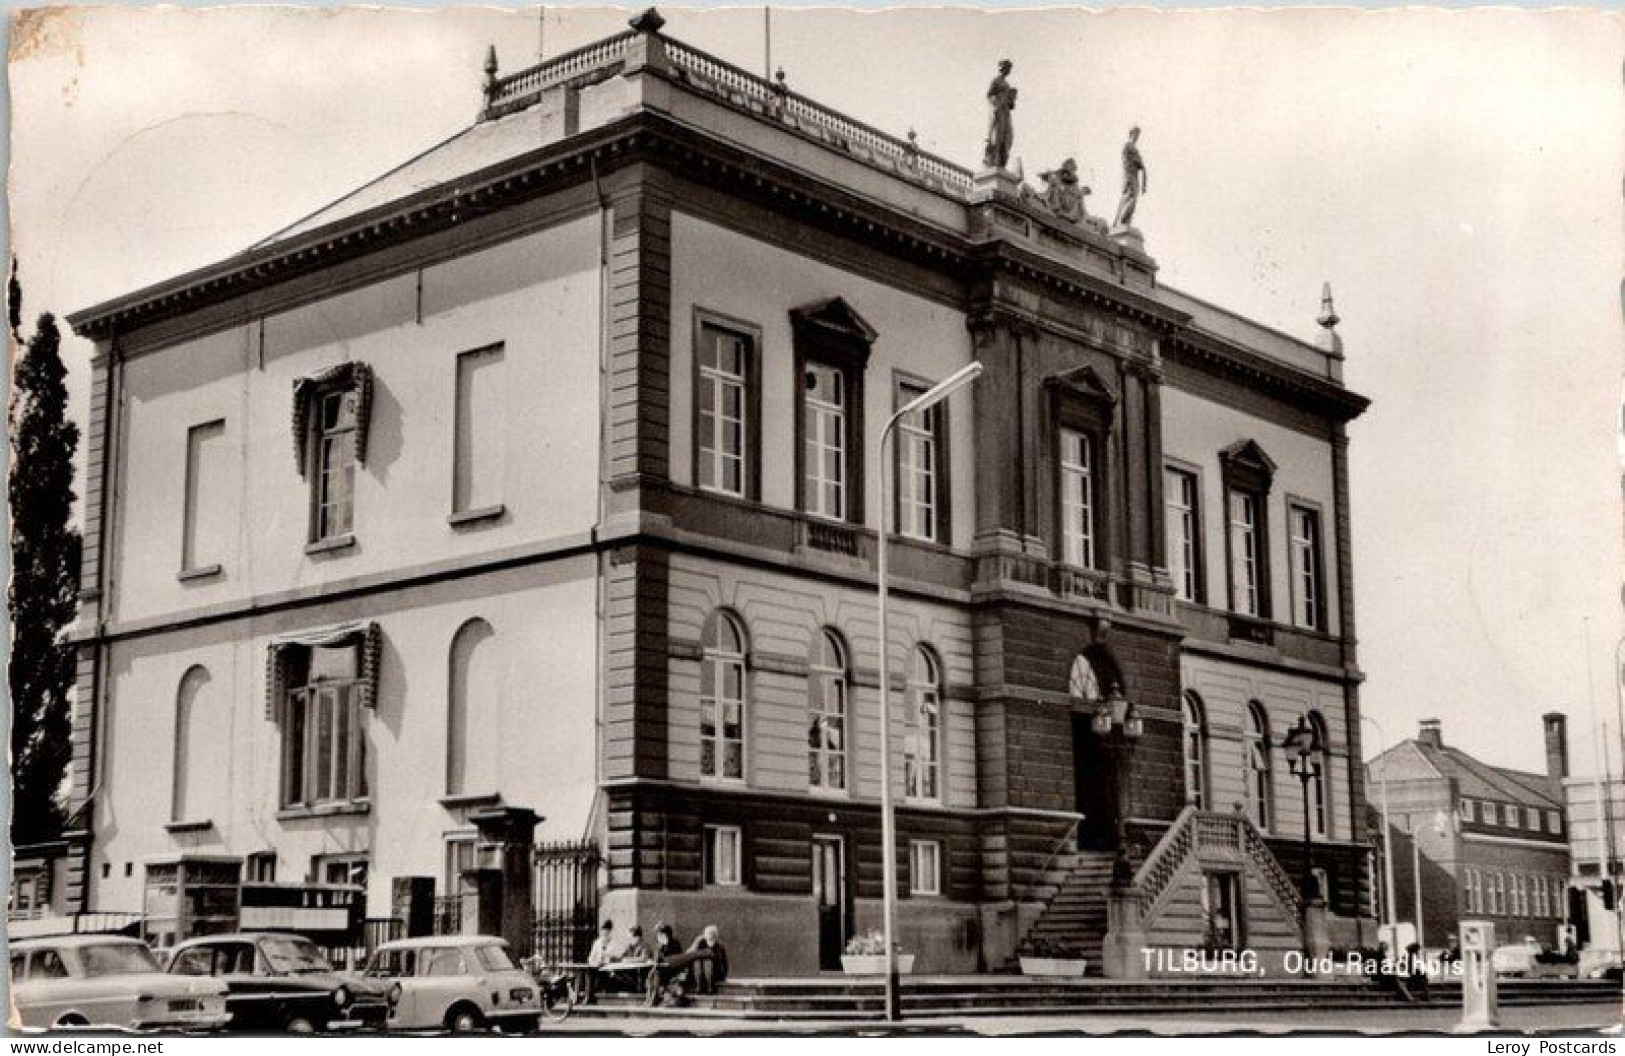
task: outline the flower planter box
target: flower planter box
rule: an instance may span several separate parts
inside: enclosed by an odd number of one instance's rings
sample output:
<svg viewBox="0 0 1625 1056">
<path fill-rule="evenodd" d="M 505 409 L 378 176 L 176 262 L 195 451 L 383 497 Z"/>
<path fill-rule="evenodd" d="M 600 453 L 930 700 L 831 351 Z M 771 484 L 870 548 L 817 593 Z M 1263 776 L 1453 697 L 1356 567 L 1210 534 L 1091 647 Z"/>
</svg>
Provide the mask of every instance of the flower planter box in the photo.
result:
<svg viewBox="0 0 1625 1056">
<path fill-rule="evenodd" d="M 1081 958 L 1061 958 L 1021 956 L 1019 960 L 1022 974 L 1028 976 L 1071 977 L 1081 977 L 1085 974 L 1087 961 Z"/>
<path fill-rule="evenodd" d="M 842 954 L 843 973 L 850 975 L 884 975 L 886 970 L 886 958 L 883 954 L 867 955 Z M 912 974 L 915 956 L 911 954 L 897 954 L 898 971 L 900 975 Z"/>
</svg>

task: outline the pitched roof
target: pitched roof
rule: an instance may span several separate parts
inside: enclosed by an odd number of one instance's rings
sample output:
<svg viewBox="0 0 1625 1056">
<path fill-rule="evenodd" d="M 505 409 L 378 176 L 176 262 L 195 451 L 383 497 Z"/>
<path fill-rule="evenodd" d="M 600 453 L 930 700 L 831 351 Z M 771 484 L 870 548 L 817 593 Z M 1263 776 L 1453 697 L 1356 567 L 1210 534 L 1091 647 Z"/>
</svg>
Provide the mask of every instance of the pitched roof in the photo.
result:
<svg viewBox="0 0 1625 1056">
<path fill-rule="evenodd" d="M 1393 746 L 1372 759 L 1366 766 L 1373 775 L 1385 771 L 1389 780 L 1455 779 L 1461 797 L 1561 809 L 1563 803 L 1551 780 L 1545 775 L 1487 764 L 1448 744 L 1438 748 L 1416 739 L 1410 739 Z"/>
</svg>

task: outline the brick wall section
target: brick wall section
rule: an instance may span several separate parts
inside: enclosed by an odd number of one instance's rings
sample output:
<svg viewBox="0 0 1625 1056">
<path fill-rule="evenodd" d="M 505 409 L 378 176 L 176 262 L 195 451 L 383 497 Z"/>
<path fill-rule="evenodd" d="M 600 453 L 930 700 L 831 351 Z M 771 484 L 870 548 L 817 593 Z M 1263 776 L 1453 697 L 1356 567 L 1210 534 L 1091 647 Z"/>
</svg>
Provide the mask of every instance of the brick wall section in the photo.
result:
<svg viewBox="0 0 1625 1056">
<path fill-rule="evenodd" d="M 609 370 L 606 436 L 608 472 L 610 480 L 640 476 L 669 477 L 670 404 L 671 216 L 670 203 L 645 185 L 613 203 L 608 298 Z"/>
<path fill-rule="evenodd" d="M 629 545 L 613 552 L 608 560 L 605 653 L 605 693 L 602 743 L 604 776 L 610 780 L 632 777 L 665 777 L 667 769 L 665 708 L 669 682 L 667 614 L 670 575 L 669 556 L 664 550 Z"/>
<path fill-rule="evenodd" d="M 1354 917 L 1366 915 L 1370 904 L 1370 878 L 1367 868 L 1367 851 L 1365 847 L 1342 844 L 1326 845 L 1315 843 L 1312 852 L 1315 867 L 1326 870 L 1331 889 L 1328 907 L 1341 916 Z M 1301 839 L 1283 837 L 1266 837 L 1266 842 L 1284 871 L 1297 884 L 1301 879 L 1303 857 Z"/>
</svg>

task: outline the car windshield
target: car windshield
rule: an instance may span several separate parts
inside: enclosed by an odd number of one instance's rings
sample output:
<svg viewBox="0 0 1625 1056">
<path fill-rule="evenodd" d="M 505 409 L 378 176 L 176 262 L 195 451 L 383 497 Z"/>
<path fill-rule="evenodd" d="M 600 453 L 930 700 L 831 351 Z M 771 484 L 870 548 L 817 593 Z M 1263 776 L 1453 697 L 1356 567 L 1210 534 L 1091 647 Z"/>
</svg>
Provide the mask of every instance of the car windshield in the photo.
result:
<svg viewBox="0 0 1625 1056">
<path fill-rule="evenodd" d="M 147 972 L 160 972 L 161 968 L 151 951 L 144 945 L 133 943 L 109 943 L 83 946 L 78 951 L 78 958 L 86 976 L 95 977 Z"/>
<path fill-rule="evenodd" d="M 279 974 L 315 973 L 332 971 L 332 967 L 317 947 L 307 940 L 293 937 L 273 937 L 260 940 L 260 948 L 271 970 Z"/>
<path fill-rule="evenodd" d="M 493 944 L 476 947 L 475 953 L 479 963 L 484 969 L 495 971 L 515 969 L 515 964 L 504 947 Z"/>
</svg>

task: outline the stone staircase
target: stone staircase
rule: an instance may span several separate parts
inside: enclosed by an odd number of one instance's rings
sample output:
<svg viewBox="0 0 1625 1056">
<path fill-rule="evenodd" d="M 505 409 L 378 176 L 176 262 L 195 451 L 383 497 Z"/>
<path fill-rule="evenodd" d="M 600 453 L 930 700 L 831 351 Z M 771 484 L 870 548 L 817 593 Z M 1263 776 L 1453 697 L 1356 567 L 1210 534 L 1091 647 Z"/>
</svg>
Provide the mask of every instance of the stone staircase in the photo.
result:
<svg viewBox="0 0 1625 1056">
<path fill-rule="evenodd" d="M 1102 944 L 1107 928 L 1107 895 L 1111 879 L 1113 856 L 1110 852 L 1081 851 L 1068 855 L 1071 865 L 1054 896 L 1020 943 L 1020 950 L 1031 950 L 1036 943 L 1081 950 L 1090 975 L 1100 974 Z M 1013 962 L 1009 967 L 1013 970 L 1018 966 Z"/>
</svg>

